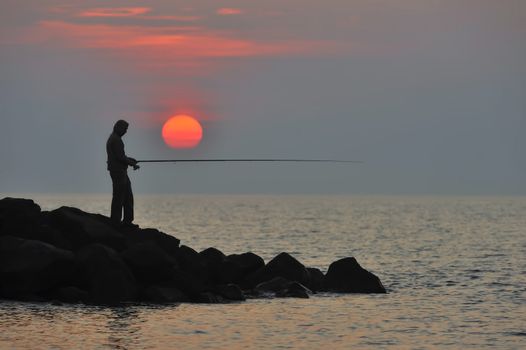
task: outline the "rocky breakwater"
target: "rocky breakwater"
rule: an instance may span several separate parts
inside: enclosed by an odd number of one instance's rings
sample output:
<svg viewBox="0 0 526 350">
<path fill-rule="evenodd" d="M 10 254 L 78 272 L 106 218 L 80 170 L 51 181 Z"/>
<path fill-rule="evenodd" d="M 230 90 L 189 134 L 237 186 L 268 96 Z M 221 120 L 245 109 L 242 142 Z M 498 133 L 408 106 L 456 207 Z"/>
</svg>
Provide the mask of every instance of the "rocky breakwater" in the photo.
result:
<svg viewBox="0 0 526 350">
<path fill-rule="evenodd" d="M 72 207 L 62 207 L 52 211 L 44 211 L 31 199 L 5 198 L 0 200 L 0 298 L 31 301 L 56 301 L 72 303 L 115 304 L 127 302 L 177 303 L 182 302 L 215 303 L 244 300 L 248 298 L 275 297 L 293 297 L 308 298 L 311 294 L 321 292 L 350 293 L 386 293 L 385 289 L 377 276 L 362 268 L 354 258 L 350 257 L 333 262 L 325 275 L 320 269 L 306 267 L 288 253 L 281 253 L 266 264 L 262 258 L 251 252 L 240 254 L 226 255 L 214 247 L 199 252 L 180 243 L 178 239 L 155 229 L 127 228 L 114 228 L 108 217 L 97 214 L 88 213 Z"/>
</svg>

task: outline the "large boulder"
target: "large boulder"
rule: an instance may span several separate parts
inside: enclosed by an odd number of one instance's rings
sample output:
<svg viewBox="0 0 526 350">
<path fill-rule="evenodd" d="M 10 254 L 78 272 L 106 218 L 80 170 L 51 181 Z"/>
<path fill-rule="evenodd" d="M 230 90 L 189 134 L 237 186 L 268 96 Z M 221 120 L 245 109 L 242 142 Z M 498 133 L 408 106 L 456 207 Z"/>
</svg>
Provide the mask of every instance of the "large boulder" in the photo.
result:
<svg viewBox="0 0 526 350">
<path fill-rule="evenodd" d="M 88 245 L 79 250 L 76 257 L 78 263 L 81 267 L 82 279 L 89 292 L 91 302 L 99 304 L 117 304 L 121 302 L 135 300 L 137 295 L 137 288 L 136 281 L 132 273 L 120 257 L 113 249 L 97 243 Z"/>
<path fill-rule="evenodd" d="M 210 247 L 200 252 L 199 254 L 204 260 L 206 264 L 210 266 L 217 265 L 221 264 L 226 258 L 225 254 L 216 248 L 212 247 Z"/>
<path fill-rule="evenodd" d="M 36 221 L 39 217 L 41 213 L 41 207 L 32 200 L 28 199 L 6 197 L 0 200 L 0 228 L 4 222 L 9 221 L 19 222 Z"/>
<path fill-rule="evenodd" d="M 177 252 L 179 248 L 180 240 L 175 237 L 162 232 L 156 229 L 148 228 L 144 229 L 135 229 L 127 230 L 124 235 L 126 242 L 127 248 L 139 243 L 149 242 L 153 243 L 165 251 L 168 255 L 174 256 Z"/>
<path fill-rule="evenodd" d="M 118 251 L 122 250 L 125 246 L 125 240 L 123 235 L 119 231 L 112 227 L 109 219 L 101 215 L 87 213 L 77 208 L 69 207 L 62 207 L 50 212 L 47 216 L 47 221 L 49 225 L 57 229 L 63 233 L 64 238 L 68 240 L 73 250 L 77 250 L 85 245 L 93 243 L 99 243 L 110 247 Z"/>
<path fill-rule="evenodd" d="M 28 240 L 39 240 L 53 245 L 60 248 L 67 249 L 70 247 L 66 244 L 62 244 L 61 235 L 58 231 L 44 224 L 42 219 L 45 215 L 45 212 L 41 212 L 40 206 L 30 199 L 12 198 L 8 197 L 0 200 L 0 236 L 12 236 L 22 238 Z"/>
<path fill-rule="evenodd" d="M 282 277 L 292 281 L 296 281 L 304 285 L 310 285 L 309 273 L 303 264 L 302 264 L 288 253 L 283 252 L 278 255 L 269 262 L 262 268 L 250 275 L 245 279 L 247 287 L 252 287 L 258 284 L 272 279 L 276 277 Z"/>
<path fill-rule="evenodd" d="M 135 244 L 121 253 L 121 257 L 129 267 L 138 281 L 143 284 L 147 285 L 172 279 L 174 271 L 178 266 L 177 261 L 158 246 L 155 243 L 146 241 L 146 242 Z"/>
<path fill-rule="evenodd" d="M 221 259 L 216 259 L 213 263 L 209 263 L 209 267 L 210 279 L 218 284 L 223 284 L 236 283 L 243 284 L 246 276 L 255 271 L 264 267 L 265 264 L 262 258 L 251 252 L 247 253 L 241 254 L 234 254 L 224 257 Z"/>
<path fill-rule="evenodd" d="M 203 261 L 207 271 L 208 281 L 211 284 L 219 284 L 223 283 L 223 276 L 225 268 L 223 265 L 226 259 L 226 255 L 216 248 L 210 247 L 200 252 L 199 254 Z"/>
<path fill-rule="evenodd" d="M 232 254 L 227 256 L 226 261 L 230 262 L 238 266 L 242 275 L 244 276 L 254 272 L 264 267 L 265 263 L 263 259 L 257 255 L 252 252 L 249 252 L 241 254 Z"/>
<path fill-rule="evenodd" d="M 12 298 L 16 298 L 26 295 L 44 293 L 68 281 L 74 268 L 74 256 L 72 252 L 60 249 L 43 242 L 32 240 L 27 240 L 16 237 L 8 236 L 4 236 L 0 238 L 0 294 L 5 297 Z"/>
<path fill-rule="evenodd" d="M 309 274 L 309 284 L 307 284 L 307 287 L 314 292 L 322 291 L 323 289 L 324 275 L 322 271 L 320 269 L 316 268 L 307 267 L 307 270 Z"/>
<path fill-rule="evenodd" d="M 346 293 L 386 293 L 386 290 L 377 276 L 361 267 L 354 257 L 348 257 L 336 261 L 331 264 L 324 278 L 324 290 L 331 292 Z"/>
<path fill-rule="evenodd" d="M 202 282 L 203 283 L 207 282 L 208 276 L 207 266 L 205 258 L 193 249 L 187 246 L 183 245 L 176 251 L 174 258 L 175 257 L 181 270 L 186 272 L 193 276 L 193 278 Z"/>
</svg>

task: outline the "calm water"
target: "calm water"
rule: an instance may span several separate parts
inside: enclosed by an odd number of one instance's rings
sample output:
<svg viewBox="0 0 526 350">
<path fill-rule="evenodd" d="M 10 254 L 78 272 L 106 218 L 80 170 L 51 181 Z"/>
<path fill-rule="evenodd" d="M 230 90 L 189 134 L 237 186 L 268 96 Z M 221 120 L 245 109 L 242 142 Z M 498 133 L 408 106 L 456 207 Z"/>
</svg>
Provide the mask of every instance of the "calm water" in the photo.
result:
<svg viewBox="0 0 526 350">
<path fill-rule="evenodd" d="M 138 305 L 121 308 L 107 308 L 10 302 L 0 302 L 0 348 L 108 348 L 131 349 L 196 348 L 230 349 L 253 348 L 284 348 L 315 349 L 329 346 L 334 349 L 367 348 L 473 348 L 526 349 L 526 197 L 467 198 L 445 197 L 364 197 L 198 196 L 136 197 L 136 222 L 143 226 L 158 228 L 179 238 L 181 242 L 198 250 L 213 246 L 227 254 L 253 251 L 267 261 L 280 252 L 290 252 L 306 265 L 326 270 L 331 262 L 344 256 L 355 256 L 362 266 L 378 275 L 390 293 L 383 295 L 319 295 L 307 300 L 297 299 L 254 300 L 227 305 L 180 305 L 164 306 Z M 89 211 L 107 214 L 110 199 L 106 196 L 31 196 L 45 209 L 53 209 L 61 205 L 73 205 Z"/>
</svg>

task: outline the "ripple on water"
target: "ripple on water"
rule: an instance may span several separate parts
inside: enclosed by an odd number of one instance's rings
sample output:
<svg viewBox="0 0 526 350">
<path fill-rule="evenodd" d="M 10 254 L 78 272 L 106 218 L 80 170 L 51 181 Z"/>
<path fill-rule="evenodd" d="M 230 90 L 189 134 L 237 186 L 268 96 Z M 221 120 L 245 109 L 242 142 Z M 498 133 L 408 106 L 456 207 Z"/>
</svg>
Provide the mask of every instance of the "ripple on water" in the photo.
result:
<svg viewBox="0 0 526 350">
<path fill-rule="evenodd" d="M 290 252 L 306 265 L 326 270 L 331 262 L 341 257 L 355 256 L 361 265 L 379 276 L 390 293 L 383 295 L 343 295 L 321 294 L 309 299 L 248 300 L 244 303 L 225 305 L 134 305 L 123 308 L 110 308 L 6 302 L 0 302 L 0 348 L 77 348 L 79 344 L 87 348 L 139 348 L 162 349 L 180 345 L 186 348 L 323 348 L 418 348 L 423 346 L 441 348 L 486 348 L 515 349 L 524 344 L 526 266 L 523 258 L 526 252 L 526 240 L 524 235 L 526 198 L 371 197 L 197 196 L 137 196 L 137 222 L 142 226 L 157 227 L 180 238 L 182 243 L 199 250 L 214 246 L 227 254 L 253 251 L 267 261 L 282 251 Z M 52 209 L 69 204 L 92 212 L 107 213 L 109 196 L 33 197 L 46 209 Z"/>
</svg>

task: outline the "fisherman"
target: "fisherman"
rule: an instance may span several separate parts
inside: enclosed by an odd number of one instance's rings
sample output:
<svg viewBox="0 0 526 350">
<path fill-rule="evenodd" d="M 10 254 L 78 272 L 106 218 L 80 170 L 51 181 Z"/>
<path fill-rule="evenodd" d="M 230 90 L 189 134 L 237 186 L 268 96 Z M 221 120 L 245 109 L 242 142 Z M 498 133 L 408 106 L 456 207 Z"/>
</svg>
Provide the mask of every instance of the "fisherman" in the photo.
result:
<svg viewBox="0 0 526 350">
<path fill-rule="evenodd" d="M 115 124 L 113 130 L 106 143 L 107 157 L 107 169 L 109 170 L 112 181 L 112 186 L 111 219 L 116 226 L 135 228 L 139 226 L 133 223 L 134 218 L 133 195 L 130 180 L 127 173 L 128 166 L 132 166 L 134 170 L 140 169 L 136 159 L 126 156 L 124 149 L 124 144 L 121 137 L 125 135 L 128 129 L 129 123 L 124 120 L 118 120 Z M 123 221 L 120 220 L 124 211 Z"/>
</svg>

